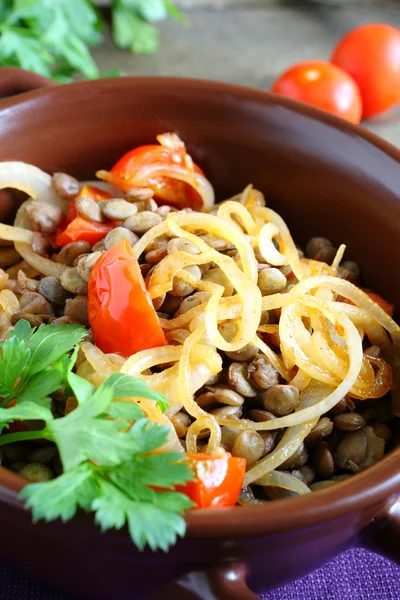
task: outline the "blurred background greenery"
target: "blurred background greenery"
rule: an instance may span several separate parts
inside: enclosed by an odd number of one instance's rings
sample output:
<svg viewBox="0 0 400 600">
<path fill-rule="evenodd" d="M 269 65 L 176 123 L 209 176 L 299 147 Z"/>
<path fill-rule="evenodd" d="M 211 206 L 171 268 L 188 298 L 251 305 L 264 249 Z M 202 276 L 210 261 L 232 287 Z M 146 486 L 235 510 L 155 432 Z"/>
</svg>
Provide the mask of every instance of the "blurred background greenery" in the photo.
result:
<svg viewBox="0 0 400 600">
<path fill-rule="evenodd" d="M 196 9 L 207 9 L 212 13 L 214 9 L 250 9 L 272 6 L 290 6 L 298 8 L 315 5 L 357 7 L 362 10 L 369 6 L 384 7 L 399 6 L 399 0 L 266 0 L 0 0 L 0 66 L 17 66 L 40 73 L 62 83 L 81 78 L 92 78 L 116 76 L 122 73 L 118 68 L 124 61 L 121 57 L 107 70 L 99 69 L 92 55 L 94 49 L 105 42 L 108 53 L 110 41 L 116 49 L 121 49 L 129 53 L 144 55 L 153 55 L 160 49 L 160 36 L 159 25 L 167 19 L 181 22 L 174 40 L 178 45 L 181 35 L 185 38 L 183 26 L 195 18 Z M 205 28 L 204 33 L 206 39 L 208 34 Z M 209 21 L 214 18 L 210 14 Z"/>
</svg>

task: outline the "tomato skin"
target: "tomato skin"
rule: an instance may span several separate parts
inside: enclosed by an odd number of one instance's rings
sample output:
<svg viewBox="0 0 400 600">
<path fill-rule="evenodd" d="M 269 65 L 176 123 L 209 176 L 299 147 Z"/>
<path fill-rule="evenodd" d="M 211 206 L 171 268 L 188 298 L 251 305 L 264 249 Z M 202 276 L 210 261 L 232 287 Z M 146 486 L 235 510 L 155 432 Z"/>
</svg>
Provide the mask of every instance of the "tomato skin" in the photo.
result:
<svg viewBox="0 0 400 600">
<path fill-rule="evenodd" d="M 104 238 L 108 232 L 115 228 L 118 224 L 114 221 L 110 221 L 105 223 L 98 223 L 90 221 L 78 216 L 71 221 L 65 228 L 58 231 L 54 239 L 54 244 L 57 246 L 62 247 L 72 242 L 81 240 L 86 241 L 91 245 L 93 245 Z"/>
<path fill-rule="evenodd" d="M 363 117 L 368 118 L 378 115 L 394 107 L 400 100 L 400 30 L 385 24 L 374 23 L 361 26 L 347 33 L 337 45 L 332 56 L 332 62 L 343 69 L 353 77 L 359 87 L 363 103 Z"/>
<path fill-rule="evenodd" d="M 134 181 L 134 178 L 141 169 L 147 166 L 156 164 L 181 166 L 185 168 L 185 163 L 186 153 L 185 149 L 172 150 L 161 145 L 145 145 L 134 149 L 123 155 L 112 168 L 110 172 L 110 182 L 120 187 L 129 184 Z M 177 180 L 171 177 L 155 176 L 146 181 L 146 187 L 153 189 L 155 195 L 153 199 L 160 204 L 166 204 L 181 208 L 190 207 L 196 210 L 200 210 L 202 206 L 202 201 L 200 196 L 194 188 L 189 184 L 185 182 Z M 203 171 L 194 163 L 194 172 L 204 175 Z"/>
<path fill-rule="evenodd" d="M 138 351 L 164 345 L 166 340 L 143 279 L 138 262 L 132 251 L 131 247 L 126 240 L 122 240 L 103 254 L 96 262 L 91 273 L 88 286 L 88 316 L 96 344 L 104 353 L 119 353 L 127 358 Z"/>
<path fill-rule="evenodd" d="M 246 468 L 246 460 L 242 458 L 233 457 L 228 453 L 222 456 L 217 456 L 201 453 L 187 453 L 188 462 L 195 475 L 195 479 L 181 486 L 176 486 L 176 491 L 180 492 L 186 495 L 195 503 L 197 508 L 218 508 L 234 506 L 236 503 L 242 487 Z"/>
<path fill-rule="evenodd" d="M 76 196 L 75 199 L 70 202 L 66 214 L 66 219 L 67 223 L 71 222 L 75 218 L 78 216 L 78 212 L 76 208 L 76 199 L 82 197 L 90 198 L 98 202 L 98 201 L 112 198 L 111 194 L 94 186 L 84 185 Z"/>
<path fill-rule="evenodd" d="M 362 111 L 362 103 L 360 93 L 354 80 L 346 73 L 336 66 L 324 61 L 306 61 L 293 66 L 281 75 L 274 83 L 271 90 L 273 92 L 319 108 L 356 124 L 360 123 Z"/>
<path fill-rule="evenodd" d="M 60 247 L 64 246 L 71 242 L 78 241 L 86 241 L 92 245 L 104 238 L 110 230 L 116 227 L 117 223 L 112 221 L 101 223 L 96 223 L 85 219 L 79 216 L 76 206 L 76 199 L 82 197 L 88 198 L 98 201 L 112 198 L 111 194 L 93 186 L 84 185 L 75 198 L 70 203 L 66 212 L 65 218 L 61 226 L 56 233 L 54 239 L 54 245 Z"/>
</svg>

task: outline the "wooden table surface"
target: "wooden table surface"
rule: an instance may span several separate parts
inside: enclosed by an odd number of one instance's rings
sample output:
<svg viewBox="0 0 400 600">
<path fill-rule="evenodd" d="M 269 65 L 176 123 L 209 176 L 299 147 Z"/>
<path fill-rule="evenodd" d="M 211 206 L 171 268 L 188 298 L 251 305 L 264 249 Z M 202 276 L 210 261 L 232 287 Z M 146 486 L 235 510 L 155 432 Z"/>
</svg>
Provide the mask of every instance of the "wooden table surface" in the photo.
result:
<svg viewBox="0 0 400 600">
<path fill-rule="evenodd" d="M 221 0 L 180 0 L 189 3 L 211 2 L 215 8 L 200 6 L 185 11 L 190 23 L 186 25 L 171 19 L 160 24 L 161 44 L 159 53 L 154 56 L 134 56 L 127 52 L 116 49 L 110 39 L 94 52 L 101 71 L 119 67 L 127 75 L 167 75 L 226 81 L 268 90 L 275 77 L 290 65 L 301 60 L 318 59 L 328 59 L 337 40 L 349 29 L 365 22 L 386 22 L 400 27 L 400 1 L 398 9 L 383 8 L 387 4 L 374 4 L 366 0 L 361 3 L 350 0 L 330 0 L 325 3 L 307 2 L 278 3 L 274 0 L 248 0 L 251 4 L 239 6 L 247 0 L 230 0 L 228 7 L 221 10 L 216 9 Z M 400 146 L 400 109 L 397 116 L 392 114 L 366 126 L 395 145 Z"/>
</svg>

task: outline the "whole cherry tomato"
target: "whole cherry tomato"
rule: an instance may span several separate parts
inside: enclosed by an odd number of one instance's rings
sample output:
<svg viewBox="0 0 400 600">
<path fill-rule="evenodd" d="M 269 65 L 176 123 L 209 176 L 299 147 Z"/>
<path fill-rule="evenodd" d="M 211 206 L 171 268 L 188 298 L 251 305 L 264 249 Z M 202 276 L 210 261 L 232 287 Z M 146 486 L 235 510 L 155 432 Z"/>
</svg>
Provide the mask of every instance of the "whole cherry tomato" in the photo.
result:
<svg viewBox="0 0 400 600">
<path fill-rule="evenodd" d="M 363 104 L 363 117 L 367 118 L 375 116 L 388 110 L 400 102 L 400 30 L 389 25 L 376 23 L 364 25 L 353 30 L 344 36 L 335 49 L 332 56 L 332 62 L 343 69 L 353 77 L 359 87 Z"/>
<path fill-rule="evenodd" d="M 307 61 L 295 65 L 282 74 L 274 83 L 271 91 L 308 104 L 336 115 L 356 124 L 360 123 L 362 111 L 362 102 L 358 88 L 352 77 L 336 66 L 324 61 Z"/>
</svg>

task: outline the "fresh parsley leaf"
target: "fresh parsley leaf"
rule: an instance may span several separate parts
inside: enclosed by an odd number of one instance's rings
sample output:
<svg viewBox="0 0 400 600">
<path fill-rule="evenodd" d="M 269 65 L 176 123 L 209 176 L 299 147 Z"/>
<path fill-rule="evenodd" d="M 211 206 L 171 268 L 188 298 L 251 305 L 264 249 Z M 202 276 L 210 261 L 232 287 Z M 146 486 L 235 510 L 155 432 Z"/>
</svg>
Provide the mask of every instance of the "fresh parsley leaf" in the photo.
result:
<svg viewBox="0 0 400 600">
<path fill-rule="evenodd" d="M 47 367 L 72 350 L 84 337 L 87 333 L 86 329 L 82 326 L 78 325 L 60 325 L 56 327 L 43 324 L 34 332 L 29 341 L 29 347 L 31 351 L 31 357 L 29 365 L 29 375 L 31 376 Z"/>
<path fill-rule="evenodd" d="M 186 528 L 184 519 L 172 510 L 161 509 L 153 504 L 145 502 L 139 502 L 131 499 L 125 494 L 117 489 L 104 479 L 101 483 L 101 495 L 94 500 L 92 508 L 95 512 L 95 520 L 101 527 L 103 531 L 113 528 L 120 529 L 127 522 L 131 537 L 136 546 L 142 551 L 147 543 L 152 550 L 160 549 L 167 551 L 170 546 L 175 543 L 178 536 L 183 536 Z"/>
<path fill-rule="evenodd" d="M 131 4 L 136 8 L 140 16 L 144 19 L 150 23 L 156 23 L 161 21 L 167 18 L 168 12 L 164 0 L 131 0 Z"/>
<path fill-rule="evenodd" d="M 125 8 L 122 4 L 116 3 L 112 15 L 113 37 L 117 46 L 123 49 L 128 49 L 135 53 L 142 54 L 153 54 L 157 49 L 159 41 L 159 33 L 157 29 L 143 20 L 136 11 Z"/>
<path fill-rule="evenodd" d="M 34 71 L 42 75 L 47 76 L 51 75 L 50 67 L 52 60 L 50 53 L 43 47 L 35 34 L 24 29 L 15 27 L 10 28 L 1 35 L 0 42 L 0 64 L 3 66 L 19 66 L 24 69 Z"/>
<path fill-rule="evenodd" d="M 129 476 L 130 470 L 134 470 L 135 483 L 139 483 L 144 486 L 156 486 L 169 489 L 173 489 L 174 486 L 183 484 L 191 478 L 191 472 L 186 463 L 182 462 L 182 456 L 178 453 L 161 452 L 161 453 L 147 455 L 141 457 L 140 461 L 137 461 L 134 466 L 124 465 L 124 473 Z"/>
<path fill-rule="evenodd" d="M 68 380 L 78 399 L 79 404 L 76 409 L 61 419 L 55 420 L 48 424 L 47 430 L 51 438 L 57 443 L 64 468 L 71 469 L 90 458 L 97 463 L 108 466 L 116 465 L 123 461 L 128 459 L 132 452 L 132 439 L 122 430 L 126 428 L 125 423 L 115 420 L 104 419 L 104 415 L 109 413 L 110 406 L 113 400 L 121 397 L 138 395 L 138 380 L 130 376 L 119 373 L 114 373 L 89 397 L 90 392 L 93 392 L 92 386 L 82 382 L 78 384 L 79 378 L 71 373 Z M 136 405 L 136 415 L 140 417 L 143 413 L 140 408 Z M 148 397 L 156 393 L 146 389 Z"/>
<path fill-rule="evenodd" d="M 24 377 L 30 360 L 31 350 L 22 339 L 14 335 L 0 344 L 2 352 L 0 355 L 0 396 L 8 400 L 12 399 L 15 386 L 18 380 Z"/>
<path fill-rule="evenodd" d="M 95 386 L 85 379 L 71 372 L 68 375 L 68 383 L 73 393 L 76 397 L 79 404 L 83 404 L 89 400 L 92 396 L 96 390 Z"/>
<path fill-rule="evenodd" d="M 89 458 L 99 464 L 111 466 L 128 459 L 131 453 L 130 441 L 127 435 L 121 431 L 121 425 L 120 421 L 106 420 L 100 417 L 96 418 L 78 418 L 76 413 L 80 413 L 82 407 L 77 408 L 66 416 L 48 423 L 46 429 L 59 448 L 60 455 L 63 465 L 66 470 L 72 469 Z M 91 401 L 82 406 L 85 408 Z"/>
<path fill-rule="evenodd" d="M 36 420 L 51 421 L 53 418 L 50 408 L 43 405 L 27 401 L 21 404 L 16 405 L 6 409 L 0 407 L 0 430 L 5 425 L 17 420 Z"/>
<path fill-rule="evenodd" d="M 71 31 L 83 42 L 89 45 L 98 45 L 102 40 L 102 32 L 103 26 L 100 14 L 94 7 L 92 2 L 88 0 L 67 0 L 60 3 L 60 10 L 63 13 L 65 20 L 68 24 Z"/>
<path fill-rule="evenodd" d="M 114 419 L 124 419 L 128 421 L 136 421 L 142 417 L 143 413 L 139 406 L 133 402 L 125 401 L 119 402 L 112 402 L 108 410 L 108 414 Z"/>
<path fill-rule="evenodd" d="M 55 480 L 26 486 L 21 495 L 26 501 L 26 507 L 32 509 L 34 520 L 71 519 L 79 508 L 94 513 L 96 521 L 104 530 L 114 527 L 119 528 L 127 524 L 133 541 L 141 549 L 147 544 L 153 549 L 159 548 L 166 550 L 185 530 L 185 521 L 180 515 L 193 505 L 187 497 L 174 491 L 175 486 L 183 484 L 194 476 L 180 453 L 156 452 L 167 442 L 169 429 L 143 418 L 143 411 L 136 402 L 123 401 L 122 398 L 147 398 L 164 410 L 168 403 L 164 397 L 150 388 L 141 380 L 126 374 L 114 373 L 97 388 L 73 372 L 78 350 L 78 344 L 86 332 L 81 326 L 58 326 L 44 325 L 33 331 L 28 322 L 16 325 L 8 340 L 0 344 L 0 381 L 8 398 L 16 398 L 15 406 L 0 409 L 0 433 L 14 420 L 28 420 L 45 421 L 44 429 L 37 431 L 23 431 L 0 436 L 0 446 L 12 441 L 40 438 L 48 439 L 56 444 L 65 472 Z M 50 407 L 50 394 L 64 384 L 77 397 L 78 407 L 66 416 L 54 419 Z"/>
<path fill-rule="evenodd" d="M 30 377 L 20 393 L 18 393 L 18 403 L 30 400 L 31 401 L 39 400 L 44 397 L 48 396 L 60 388 L 65 379 L 69 360 L 68 356 L 63 356 L 53 365 L 46 368 Z"/>
<path fill-rule="evenodd" d="M 65 522 L 69 520 L 75 515 L 78 508 L 89 511 L 94 500 L 98 494 L 98 488 L 94 474 L 92 465 L 86 463 L 81 465 L 74 470 L 63 474 L 59 476 L 55 479 L 44 483 L 31 484 L 24 487 L 20 495 L 22 499 L 26 500 L 26 507 L 32 509 L 34 522 L 43 519 L 50 521 L 60 518 Z"/>
<path fill-rule="evenodd" d="M 76 351 L 70 359 L 67 355 L 86 334 L 85 327 L 78 325 L 62 325 L 57 328 L 51 325 L 42 325 L 36 330 L 32 329 L 27 321 L 19 321 L 8 339 L 0 343 L 0 396 L 4 398 L 3 405 L 7 405 L 15 397 L 18 402 L 39 400 L 56 391 L 61 385 L 73 367 L 76 359 Z"/>
<path fill-rule="evenodd" d="M 167 442 L 169 429 L 166 427 L 160 426 L 157 424 L 151 423 L 146 419 L 141 419 L 135 423 L 128 433 L 131 440 L 132 446 L 135 450 L 136 453 L 147 454 L 163 446 Z"/>
<path fill-rule="evenodd" d="M 163 395 L 149 387 L 143 380 L 129 375 L 125 375 L 118 373 L 110 376 L 103 385 L 105 389 L 112 386 L 113 392 L 113 399 L 135 396 L 155 401 L 158 407 L 164 412 L 169 405 L 168 400 Z"/>
<path fill-rule="evenodd" d="M 93 0 L 1 0 L 0 5 L 0 66 L 18 66 L 34 71 L 63 83 L 73 80 L 74 76 L 81 74 L 88 78 L 99 77 L 99 71 L 90 53 L 90 48 L 99 44 L 103 38 L 103 18 L 95 6 Z M 157 50 L 159 41 L 158 31 L 152 24 L 171 16 L 182 21 L 184 17 L 171 0 L 112 0 L 111 5 L 114 41 L 119 47 L 140 53 L 153 53 Z"/>
<path fill-rule="evenodd" d="M 30 324 L 27 320 L 21 319 L 16 324 L 10 333 L 9 338 L 17 337 L 18 339 L 27 343 L 30 339 L 32 335 L 34 330 L 32 328 Z"/>
</svg>

